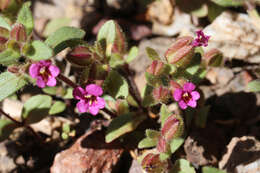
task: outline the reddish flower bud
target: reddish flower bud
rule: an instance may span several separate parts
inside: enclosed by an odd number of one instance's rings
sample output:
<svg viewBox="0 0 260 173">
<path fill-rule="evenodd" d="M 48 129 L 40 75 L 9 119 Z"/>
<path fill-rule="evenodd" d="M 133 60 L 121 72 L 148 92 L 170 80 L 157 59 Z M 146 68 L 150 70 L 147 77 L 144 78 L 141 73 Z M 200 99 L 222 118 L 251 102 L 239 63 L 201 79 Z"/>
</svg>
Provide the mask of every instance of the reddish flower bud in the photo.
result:
<svg viewBox="0 0 260 173">
<path fill-rule="evenodd" d="M 19 71 L 20 68 L 16 66 L 10 66 L 7 68 L 8 72 L 16 74 L 20 72 Z"/>
<path fill-rule="evenodd" d="M 169 146 L 164 137 L 162 136 L 160 136 L 158 140 L 158 142 L 156 148 L 160 153 L 164 153 L 168 151 L 169 147 Z"/>
<path fill-rule="evenodd" d="M 211 50 L 205 53 L 202 58 L 206 63 L 206 65 L 216 67 L 220 66 L 222 63 L 223 56 L 222 52 L 221 52 L 217 49 L 211 49 Z"/>
<path fill-rule="evenodd" d="M 168 165 L 168 161 L 162 161 L 160 160 L 160 156 L 161 155 L 157 154 L 150 153 L 146 155 L 143 159 L 141 164 L 144 170 L 148 173 L 162 173 L 166 171 L 167 171 Z"/>
<path fill-rule="evenodd" d="M 27 36 L 25 28 L 22 24 L 17 23 L 17 24 L 14 25 L 12 29 L 10 34 L 10 38 L 17 41 L 18 42 L 26 42 L 27 38 Z"/>
<path fill-rule="evenodd" d="M 69 53 L 69 54 L 66 58 L 68 61 L 75 65 L 80 66 L 85 66 L 90 65 L 93 61 L 93 54 L 89 48 L 85 46 L 79 46 L 75 48 Z"/>
<path fill-rule="evenodd" d="M 161 74 L 162 74 L 162 73 L 164 70 L 164 63 L 160 61 L 154 60 L 151 65 L 147 68 L 147 72 L 153 75 L 157 76 Z"/>
<path fill-rule="evenodd" d="M 165 56 L 166 60 L 171 64 L 175 64 L 177 67 L 182 66 L 187 66 L 191 59 L 194 54 L 194 48 L 191 44 L 193 39 L 192 37 L 186 36 L 187 37 L 182 37 L 180 38 L 166 51 Z"/>
<path fill-rule="evenodd" d="M 7 8 L 10 3 L 10 0 L 0 0 L 0 9 L 3 10 Z"/>
<path fill-rule="evenodd" d="M 175 115 L 171 115 L 165 122 L 162 128 L 161 133 L 162 131 L 162 136 L 164 137 L 167 142 L 171 141 L 172 137 L 173 138 L 177 131 L 180 123 L 179 124 L 179 120 L 178 120 Z"/>
<path fill-rule="evenodd" d="M 170 97 L 170 91 L 166 88 L 162 86 L 158 87 L 160 88 L 155 88 L 153 91 L 153 95 L 154 99 L 160 102 L 167 102 Z"/>
<path fill-rule="evenodd" d="M 178 83 L 172 80 L 170 82 L 170 86 L 172 93 L 176 90 L 174 89 L 178 89 L 181 88 L 181 85 Z"/>
<path fill-rule="evenodd" d="M 118 53 L 122 55 L 122 54 L 126 53 L 127 48 L 127 44 L 124 33 L 123 32 L 121 28 L 118 24 L 119 23 L 115 22 L 115 30 L 116 34 L 115 36 L 115 40 L 112 46 L 112 53 Z"/>
</svg>

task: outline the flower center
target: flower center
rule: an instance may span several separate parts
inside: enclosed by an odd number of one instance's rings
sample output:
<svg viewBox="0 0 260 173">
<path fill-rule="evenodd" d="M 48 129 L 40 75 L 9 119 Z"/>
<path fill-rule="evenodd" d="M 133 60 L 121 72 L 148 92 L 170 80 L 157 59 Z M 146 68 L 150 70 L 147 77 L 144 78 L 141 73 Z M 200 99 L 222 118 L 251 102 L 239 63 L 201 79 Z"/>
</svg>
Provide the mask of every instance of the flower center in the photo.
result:
<svg viewBox="0 0 260 173">
<path fill-rule="evenodd" d="M 50 75 L 51 75 L 49 71 L 46 67 L 42 67 L 39 72 L 44 81 L 47 82 Z"/>
<path fill-rule="evenodd" d="M 187 103 L 191 100 L 189 99 L 192 99 L 192 97 L 190 93 L 189 92 L 185 92 L 182 96 L 182 100 L 186 103 Z"/>
<path fill-rule="evenodd" d="M 95 103 L 97 103 L 97 97 L 93 95 L 86 95 L 85 97 L 87 104 L 88 102 L 90 106 L 94 104 Z"/>
</svg>

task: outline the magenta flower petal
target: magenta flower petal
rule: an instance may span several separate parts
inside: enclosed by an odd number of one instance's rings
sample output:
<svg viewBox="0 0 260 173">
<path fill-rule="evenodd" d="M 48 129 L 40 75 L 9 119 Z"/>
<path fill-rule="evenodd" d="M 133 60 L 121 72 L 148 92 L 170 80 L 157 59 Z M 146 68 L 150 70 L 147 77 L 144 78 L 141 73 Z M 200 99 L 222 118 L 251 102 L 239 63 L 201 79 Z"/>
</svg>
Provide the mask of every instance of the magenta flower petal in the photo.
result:
<svg viewBox="0 0 260 173">
<path fill-rule="evenodd" d="M 194 100 L 192 99 L 191 98 L 187 104 L 189 106 L 195 108 L 197 106 L 197 102 Z"/>
<path fill-rule="evenodd" d="M 59 75 L 60 71 L 61 70 L 57 67 L 53 65 L 50 65 L 49 68 L 49 70 L 52 76 L 55 77 Z"/>
<path fill-rule="evenodd" d="M 89 107 L 89 112 L 93 115 L 97 115 L 99 111 L 99 107 L 97 105 L 93 105 Z"/>
<path fill-rule="evenodd" d="M 37 78 L 40 68 L 41 67 L 37 64 L 32 64 L 29 69 L 29 73 L 31 77 L 36 78 Z"/>
<path fill-rule="evenodd" d="M 41 78 L 43 77 L 38 77 L 36 83 L 38 87 L 43 88 L 46 86 L 46 85 L 43 79 Z"/>
<path fill-rule="evenodd" d="M 88 108 L 88 104 L 83 100 L 80 100 L 77 104 L 76 106 L 79 112 L 83 113 L 87 112 L 89 107 Z"/>
<path fill-rule="evenodd" d="M 184 91 L 189 92 L 193 91 L 194 90 L 196 86 L 192 83 L 190 82 L 188 82 L 184 84 L 183 89 Z"/>
<path fill-rule="evenodd" d="M 179 103 L 180 108 L 182 109 L 186 109 L 187 107 L 187 105 L 182 99 Z"/>
<path fill-rule="evenodd" d="M 73 91 L 73 96 L 74 98 L 79 100 L 84 99 L 84 96 L 86 93 L 84 89 L 80 87 L 76 87 Z"/>
<path fill-rule="evenodd" d="M 200 96 L 199 92 L 195 91 L 192 91 L 191 94 L 193 100 L 197 100 L 201 97 Z"/>
<path fill-rule="evenodd" d="M 57 82 L 55 78 L 54 77 L 50 77 L 47 82 L 46 84 L 49 86 L 55 86 Z"/>
<path fill-rule="evenodd" d="M 99 96 L 103 94 L 103 91 L 101 87 L 97 85 L 93 84 L 90 84 L 86 86 L 85 91 L 89 94 L 96 96 Z"/>
<path fill-rule="evenodd" d="M 96 105 L 99 109 L 103 109 L 105 106 L 105 100 L 102 98 L 101 97 L 97 97 L 97 101 Z"/>
<path fill-rule="evenodd" d="M 183 90 L 181 89 L 175 89 L 173 97 L 174 97 L 175 101 L 180 101 L 182 96 Z"/>
</svg>

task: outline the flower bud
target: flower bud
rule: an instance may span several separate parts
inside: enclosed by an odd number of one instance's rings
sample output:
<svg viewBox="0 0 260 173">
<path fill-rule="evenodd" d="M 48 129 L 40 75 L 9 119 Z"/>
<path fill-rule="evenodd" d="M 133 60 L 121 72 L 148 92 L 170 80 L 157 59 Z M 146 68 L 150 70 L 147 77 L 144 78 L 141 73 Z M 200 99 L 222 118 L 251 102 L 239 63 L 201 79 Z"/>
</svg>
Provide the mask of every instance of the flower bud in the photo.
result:
<svg viewBox="0 0 260 173">
<path fill-rule="evenodd" d="M 164 63 L 160 61 L 154 60 L 151 65 L 147 68 L 147 72 L 153 75 L 157 76 L 161 74 L 162 74 L 162 73 L 164 70 Z"/>
<path fill-rule="evenodd" d="M 206 63 L 206 65 L 214 67 L 217 67 L 221 65 L 222 63 L 223 56 L 222 52 L 221 52 L 217 49 L 211 49 L 211 50 L 205 53 L 202 58 Z"/>
<path fill-rule="evenodd" d="M 189 63 L 191 59 L 194 54 L 194 47 L 191 45 L 193 38 L 189 36 L 179 38 L 166 52 L 165 55 L 166 60 L 171 64 L 175 64 L 178 67 L 182 66 L 185 67 Z"/>
<path fill-rule="evenodd" d="M 0 10 L 3 10 L 7 8 L 10 3 L 10 0 L 0 0 Z"/>
<path fill-rule="evenodd" d="M 176 89 L 182 88 L 180 87 L 182 86 L 178 83 L 172 80 L 170 82 L 170 88 L 173 94 L 175 90 Z"/>
<path fill-rule="evenodd" d="M 163 136 L 160 136 L 158 140 L 158 142 L 156 148 L 160 153 L 164 153 L 168 151 L 169 147 L 169 144 L 168 144 Z"/>
<path fill-rule="evenodd" d="M 10 34 L 10 38 L 18 42 L 26 42 L 27 38 L 27 36 L 25 28 L 22 24 L 16 23 L 13 27 Z"/>
<path fill-rule="evenodd" d="M 89 48 L 85 46 L 79 46 L 75 48 L 69 53 L 69 54 L 66 58 L 68 61 L 75 65 L 80 66 L 84 66 L 82 67 L 89 65 L 93 62 L 93 54 Z"/>
<path fill-rule="evenodd" d="M 182 135 L 183 131 L 183 121 L 181 117 L 177 115 L 173 115 L 169 116 L 163 125 L 162 129 L 161 131 L 162 135 L 166 141 L 166 142 L 170 142 L 174 137 L 178 137 Z"/>
<path fill-rule="evenodd" d="M 162 173 L 166 171 L 167 171 L 168 165 L 168 161 L 162 161 L 160 160 L 160 156 L 161 155 L 157 154 L 150 153 L 146 155 L 143 159 L 141 164 L 144 170 L 148 173 Z"/>
<path fill-rule="evenodd" d="M 112 46 L 112 53 L 116 53 L 121 54 L 121 55 L 126 53 L 127 48 L 127 44 L 124 33 L 123 32 L 121 28 L 116 21 L 115 23 L 114 21 L 115 25 L 115 30 L 116 34 L 115 36 L 115 40 Z"/>
<path fill-rule="evenodd" d="M 160 102 L 167 102 L 170 97 L 170 91 L 166 88 L 162 86 L 158 87 L 160 88 L 155 88 L 153 91 L 153 95 L 154 99 Z"/>
</svg>

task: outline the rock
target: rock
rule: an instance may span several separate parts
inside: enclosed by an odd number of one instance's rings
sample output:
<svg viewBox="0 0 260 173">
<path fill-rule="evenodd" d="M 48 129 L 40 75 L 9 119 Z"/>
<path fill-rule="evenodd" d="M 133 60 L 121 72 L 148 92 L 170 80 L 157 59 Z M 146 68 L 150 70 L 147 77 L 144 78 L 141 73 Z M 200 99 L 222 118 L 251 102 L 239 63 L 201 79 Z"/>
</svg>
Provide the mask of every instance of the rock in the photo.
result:
<svg viewBox="0 0 260 173">
<path fill-rule="evenodd" d="M 110 173 L 115 167 L 121 156 L 124 150 L 115 142 L 109 143 L 110 144 L 105 143 L 104 138 L 105 140 L 105 135 L 104 131 L 99 131 L 94 129 L 89 131 L 84 135 L 79 138 L 70 148 L 59 153 L 55 157 L 54 163 L 51 168 L 51 173 L 80 173 L 84 172 L 93 173 Z"/>
<path fill-rule="evenodd" d="M 3 111 L 10 115 L 12 117 L 17 120 L 20 120 L 21 119 L 21 115 L 23 106 L 23 103 L 17 100 L 10 99 L 6 98 L 8 99 L 4 99 L 4 101 L 2 103 L 2 107 Z"/>
<path fill-rule="evenodd" d="M 8 173 L 12 171 L 12 170 L 16 168 L 16 163 L 15 165 L 13 158 L 9 155 L 15 154 L 16 156 L 15 150 L 12 150 L 12 153 L 10 153 L 10 149 L 6 146 L 8 142 L 6 141 L 0 143 L 0 172 L 3 173 Z"/>
<path fill-rule="evenodd" d="M 246 60 L 250 62 L 260 62 L 260 38 L 259 29 L 253 24 L 253 20 L 248 15 L 244 14 L 237 13 L 231 12 L 224 12 L 214 20 L 214 22 L 204 29 L 206 34 L 211 36 L 207 49 L 216 48 L 220 49 L 223 53 L 225 57 Z"/>
<path fill-rule="evenodd" d="M 232 138 L 231 142 L 229 143 L 227 147 L 227 151 L 223 156 L 220 162 L 219 163 L 219 167 L 220 169 L 224 169 L 229 172 L 244 173 L 259 173 L 260 169 L 259 163 L 260 163 L 259 159 L 260 157 L 260 142 L 253 137 L 251 136 L 244 136 L 240 138 L 236 137 Z"/>
<path fill-rule="evenodd" d="M 233 71 L 231 69 L 227 68 L 211 68 L 207 74 L 206 77 L 206 78 L 211 81 L 210 82 L 214 84 L 218 84 L 222 86 L 226 85 L 234 76 Z"/>
</svg>

